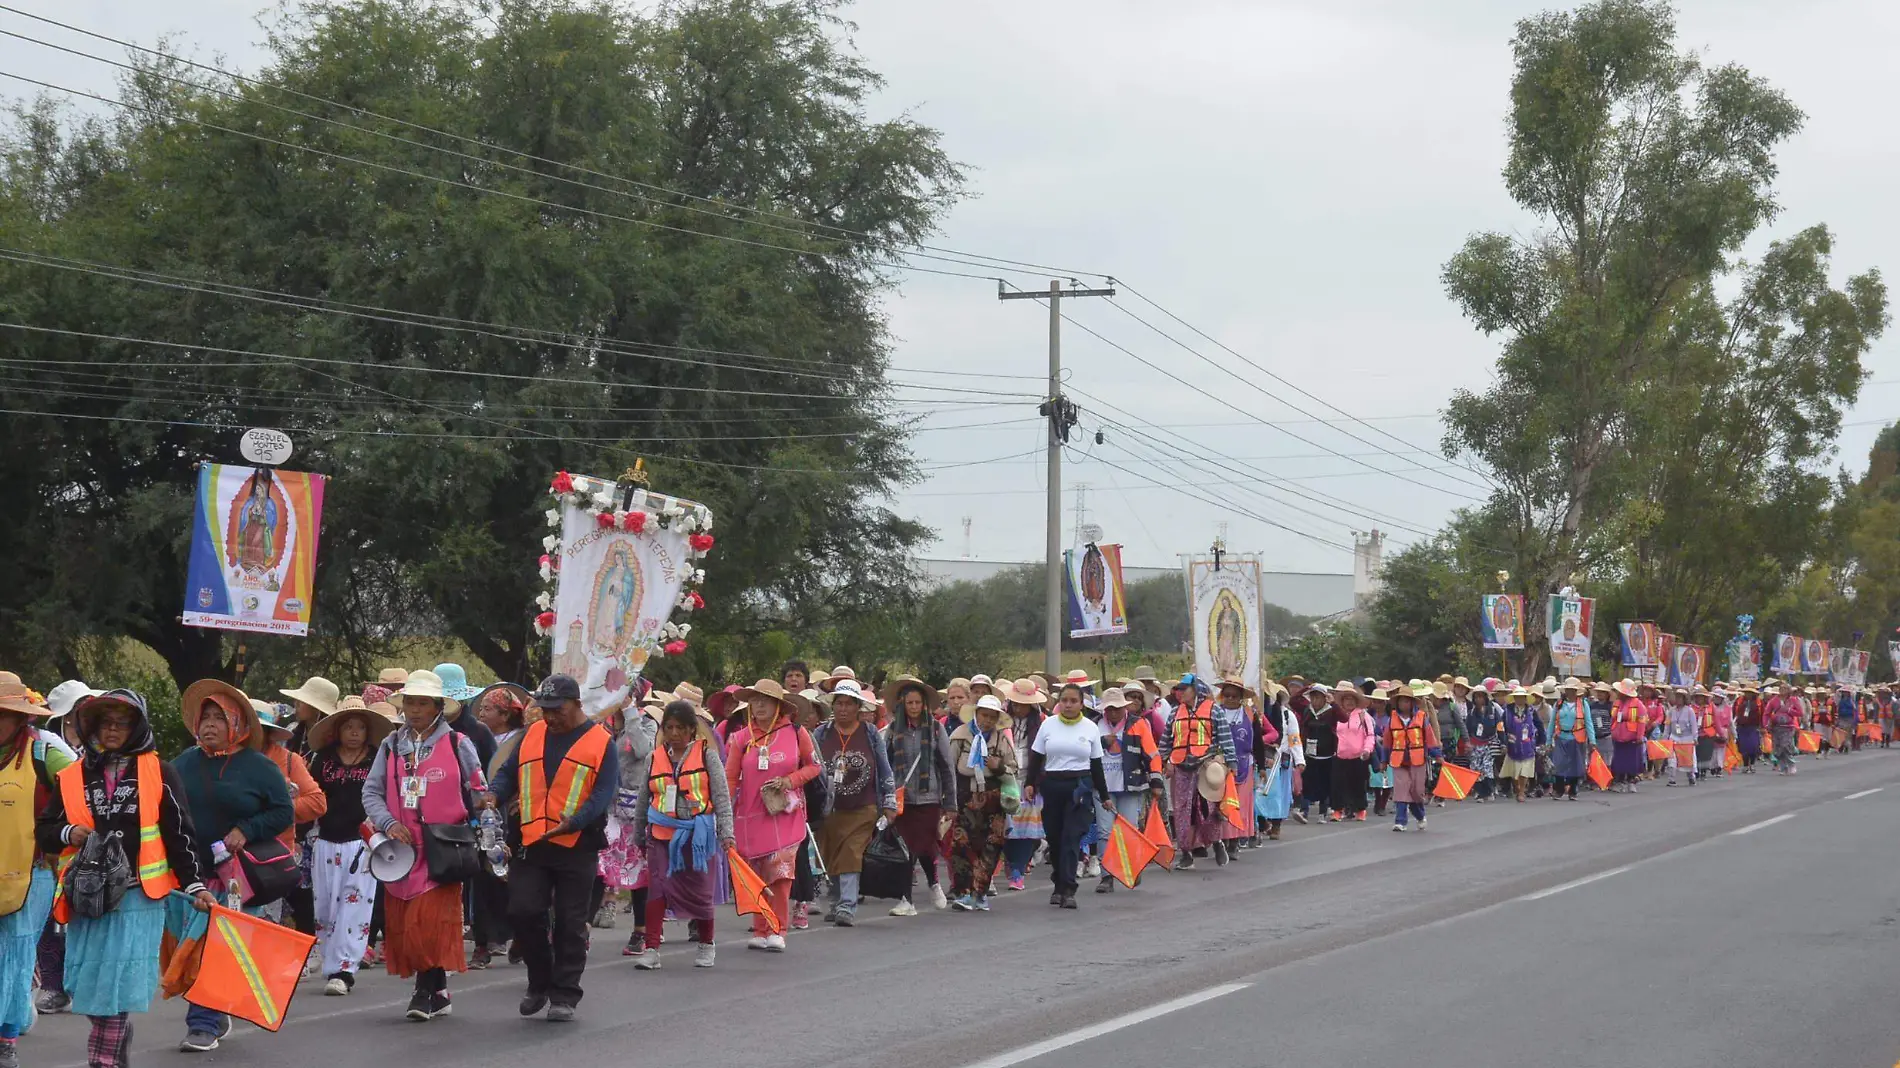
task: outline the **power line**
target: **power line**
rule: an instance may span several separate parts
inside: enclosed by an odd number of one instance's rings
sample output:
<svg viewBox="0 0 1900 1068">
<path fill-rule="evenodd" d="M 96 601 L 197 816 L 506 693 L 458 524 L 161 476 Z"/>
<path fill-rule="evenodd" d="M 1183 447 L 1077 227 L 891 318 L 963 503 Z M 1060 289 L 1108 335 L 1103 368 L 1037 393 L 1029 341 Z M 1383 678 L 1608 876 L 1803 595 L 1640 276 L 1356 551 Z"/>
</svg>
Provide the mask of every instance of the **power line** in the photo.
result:
<svg viewBox="0 0 1900 1068">
<path fill-rule="evenodd" d="M 826 230 L 880 244 L 885 240 L 868 232 L 702 196 L 656 184 L 605 173 L 577 164 L 548 158 L 376 112 L 359 106 L 341 103 L 284 86 L 247 77 L 227 70 L 8 6 L 0 3 L 0 9 L 95 39 L 216 74 L 240 83 L 339 108 L 357 115 L 389 122 L 406 128 L 505 153 L 519 158 L 722 208 L 789 222 L 805 227 Z M 1058 267 L 978 253 L 972 253 L 915 242 L 908 242 L 924 252 L 963 258 L 949 260 L 975 266 L 987 266 L 967 262 L 978 259 L 1021 268 L 1028 272 L 1107 277 L 1103 272 Z M 18 34 L 8 35 L 117 66 L 125 66 L 110 59 Z M 304 116 L 381 136 L 392 135 L 317 116 Z M 683 204 L 667 205 L 697 211 L 733 221 L 742 221 L 720 212 L 706 212 Z M 649 200 L 624 191 L 581 183 L 587 188 Z M 451 151 L 437 146 L 396 138 L 407 143 L 438 151 Z M 298 115 L 302 113 L 257 99 L 259 104 Z M 927 256 L 923 253 L 902 253 L 943 260 L 947 256 Z M 160 74 L 170 80 L 196 85 L 174 76 Z M 481 162 L 501 165 L 482 156 Z M 532 170 L 537 176 L 552 177 Z"/>
</svg>

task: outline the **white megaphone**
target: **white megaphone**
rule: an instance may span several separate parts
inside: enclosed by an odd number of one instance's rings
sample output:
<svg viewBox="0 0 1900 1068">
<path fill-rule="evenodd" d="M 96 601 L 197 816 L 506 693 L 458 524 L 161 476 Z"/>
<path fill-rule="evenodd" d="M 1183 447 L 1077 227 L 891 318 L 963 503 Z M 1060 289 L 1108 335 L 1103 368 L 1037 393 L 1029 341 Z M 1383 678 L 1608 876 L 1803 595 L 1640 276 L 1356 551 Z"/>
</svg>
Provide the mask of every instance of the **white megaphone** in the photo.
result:
<svg viewBox="0 0 1900 1068">
<path fill-rule="evenodd" d="M 413 846 L 400 842 L 383 833 L 377 833 L 367 840 L 369 871 L 377 881 L 387 883 L 398 881 L 409 875 L 416 861 L 416 853 Z"/>
</svg>

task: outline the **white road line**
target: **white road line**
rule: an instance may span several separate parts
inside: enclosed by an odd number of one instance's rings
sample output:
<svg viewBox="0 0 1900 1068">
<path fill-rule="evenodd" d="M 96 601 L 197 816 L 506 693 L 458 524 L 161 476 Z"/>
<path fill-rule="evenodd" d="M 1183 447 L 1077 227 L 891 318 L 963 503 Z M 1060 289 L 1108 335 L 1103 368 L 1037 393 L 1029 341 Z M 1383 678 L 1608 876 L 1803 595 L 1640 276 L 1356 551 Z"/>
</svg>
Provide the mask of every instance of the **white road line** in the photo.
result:
<svg viewBox="0 0 1900 1068">
<path fill-rule="evenodd" d="M 1884 788 L 1877 787 L 1846 795 L 1845 800 L 1853 800 L 1862 798 L 1882 791 Z"/>
<path fill-rule="evenodd" d="M 1733 836 L 1737 836 L 1749 834 L 1753 832 L 1794 818 L 1794 813 L 1784 813 L 1784 814 L 1728 832 Z"/>
<path fill-rule="evenodd" d="M 966 1068 L 1008 1068 L 1074 1045 L 1245 989 L 1252 984 L 1234 983 L 1214 987 L 1122 1016 L 1112 1020 L 1070 1032 L 971 1064 Z"/>
<path fill-rule="evenodd" d="M 1539 900 L 1629 871 L 1631 866 L 1624 866 L 1598 873 L 1567 883 L 1521 896 L 1518 900 L 1527 901 Z"/>
</svg>

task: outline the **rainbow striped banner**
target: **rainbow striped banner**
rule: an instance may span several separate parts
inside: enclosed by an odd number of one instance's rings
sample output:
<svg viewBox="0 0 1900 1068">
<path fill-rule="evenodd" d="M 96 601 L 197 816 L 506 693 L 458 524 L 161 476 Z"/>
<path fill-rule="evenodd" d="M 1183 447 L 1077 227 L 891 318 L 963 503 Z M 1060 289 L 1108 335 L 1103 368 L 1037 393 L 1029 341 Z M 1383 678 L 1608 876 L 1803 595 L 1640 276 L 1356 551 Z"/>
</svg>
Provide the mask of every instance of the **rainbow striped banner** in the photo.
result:
<svg viewBox="0 0 1900 1068">
<path fill-rule="evenodd" d="M 183 615 L 185 625 L 307 637 L 312 607 L 315 565 L 325 482 L 323 475 L 230 465 L 204 464 L 199 469 Z"/>
</svg>

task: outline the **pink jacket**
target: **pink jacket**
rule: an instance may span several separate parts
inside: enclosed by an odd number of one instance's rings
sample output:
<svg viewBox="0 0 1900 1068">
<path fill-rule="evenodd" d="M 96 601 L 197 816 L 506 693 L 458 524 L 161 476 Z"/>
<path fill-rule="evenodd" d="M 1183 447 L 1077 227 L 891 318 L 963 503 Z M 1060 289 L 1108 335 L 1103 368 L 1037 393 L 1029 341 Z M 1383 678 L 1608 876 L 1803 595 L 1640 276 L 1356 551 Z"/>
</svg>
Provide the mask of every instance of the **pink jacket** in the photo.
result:
<svg viewBox="0 0 1900 1068">
<path fill-rule="evenodd" d="M 1377 738 L 1376 724 L 1370 714 L 1362 709 L 1352 711 L 1349 717 L 1339 720 L 1336 732 L 1338 741 L 1337 756 L 1346 759 L 1360 759 L 1368 757 L 1372 754 Z"/>
</svg>

